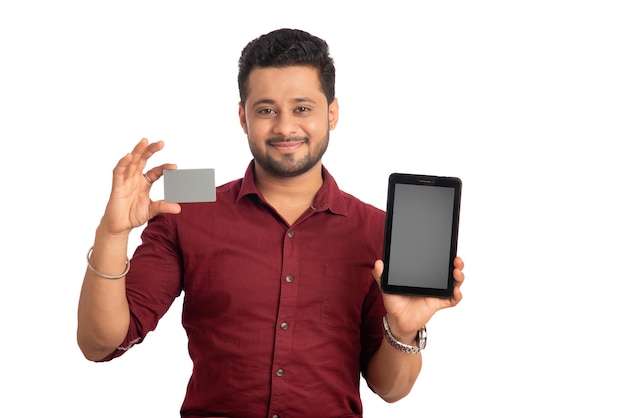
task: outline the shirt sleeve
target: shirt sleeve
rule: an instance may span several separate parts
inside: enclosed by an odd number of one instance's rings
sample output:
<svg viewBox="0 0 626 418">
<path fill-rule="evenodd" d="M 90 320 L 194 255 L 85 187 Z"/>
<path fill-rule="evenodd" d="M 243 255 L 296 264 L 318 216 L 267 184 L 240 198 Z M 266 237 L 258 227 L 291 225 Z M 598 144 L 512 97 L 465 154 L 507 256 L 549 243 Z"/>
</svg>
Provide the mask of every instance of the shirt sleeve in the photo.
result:
<svg viewBox="0 0 626 418">
<path fill-rule="evenodd" d="M 372 279 L 370 290 L 364 302 L 362 313 L 361 336 L 361 347 L 360 368 L 363 376 L 367 381 L 367 370 L 369 362 L 374 354 L 379 348 L 382 342 L 383 337 L 382 324 L 382 319 L 386 313 L 382 299 L 382 294 L 376 281 Z"/>
</svg>

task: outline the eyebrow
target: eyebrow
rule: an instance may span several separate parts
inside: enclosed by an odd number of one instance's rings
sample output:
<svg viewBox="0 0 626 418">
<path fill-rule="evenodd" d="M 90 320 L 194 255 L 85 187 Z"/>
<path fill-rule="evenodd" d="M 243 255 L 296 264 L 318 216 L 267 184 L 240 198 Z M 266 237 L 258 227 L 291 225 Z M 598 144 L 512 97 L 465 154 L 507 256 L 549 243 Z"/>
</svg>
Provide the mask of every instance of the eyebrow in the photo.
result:
<svg viewBox="0 0 626 418">
<path fill-rule="evenodd" d="M 274 105 L 278 102 L 272 99 L 261 99 L 251 104 L 254 108 L 254 106 L 263 105 Z M 305 103 L 309 103 L 316 104 L 316 101 L 307 97 L 298 97 L 292 100 L 292 102 L 296 104 Z"/>
</svg>

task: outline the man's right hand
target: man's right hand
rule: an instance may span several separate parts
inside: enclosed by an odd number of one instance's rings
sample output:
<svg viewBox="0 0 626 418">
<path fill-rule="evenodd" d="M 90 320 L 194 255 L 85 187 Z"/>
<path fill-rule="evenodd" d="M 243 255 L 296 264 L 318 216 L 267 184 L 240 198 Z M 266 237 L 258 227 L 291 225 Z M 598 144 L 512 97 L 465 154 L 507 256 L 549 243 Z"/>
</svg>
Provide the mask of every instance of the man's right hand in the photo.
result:
<svg viewBox="0 0 626 418">
<path fill-rule="evenodd" d="M 178 203 L 166 202 L 162 200 L 152 201 L 149 194 L 152 183 L 162 177 L 164 169 L 176 169 L 176 164 L 164 164 L 153 168 L 143 173 L 149 158 L 164 147 L 163 141 L 149 143 L 147 139 L 143 138 L 130 153 L 120 159 L 113 171 L 113 178 L 111 194 L 103 217 L 100 226 L 100 232 L 112 235 L 127 235 L 134 228 L 145 224 L 148 220 L 161 213 L 170 213 L 175 214 L 180 212 L 181 208 Z"/>
</svg>

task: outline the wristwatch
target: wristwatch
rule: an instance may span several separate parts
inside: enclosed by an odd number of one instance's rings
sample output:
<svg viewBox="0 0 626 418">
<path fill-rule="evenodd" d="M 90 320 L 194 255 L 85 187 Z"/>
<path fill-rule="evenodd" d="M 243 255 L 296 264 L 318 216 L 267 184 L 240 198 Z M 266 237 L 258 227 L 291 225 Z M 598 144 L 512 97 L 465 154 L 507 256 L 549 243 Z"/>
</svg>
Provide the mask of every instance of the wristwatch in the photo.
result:
<svg viewBox="0 0 626 418">
<path fill-rule="evenodd" d="M 386 339 L 392 347 L 405 353 L 412 354 L 417 354 L 426 347 L 427 339 L 427 331 L 425 325 L 417 331 L 415 341 L 417 345 L 408 345 L 401 342 L 396 339 L 391 332 L 386 316 L 383 316 L 383 322 L 384 334 Z"/>
</svg>

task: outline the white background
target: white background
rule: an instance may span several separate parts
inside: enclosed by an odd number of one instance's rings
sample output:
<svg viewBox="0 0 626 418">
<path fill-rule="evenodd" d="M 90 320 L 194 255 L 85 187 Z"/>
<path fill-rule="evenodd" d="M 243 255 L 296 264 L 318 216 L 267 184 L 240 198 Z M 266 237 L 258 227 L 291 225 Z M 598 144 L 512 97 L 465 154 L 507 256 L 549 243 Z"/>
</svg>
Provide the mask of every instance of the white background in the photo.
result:
<svg viewBox="0 0 626 418">
<path fill-rule="evenodd" d="M 181 168 L 214 167 L 219 184 L 240 177 L 251 157 L 237 120 L 237 60 L 244 45 L 258 35 L 280 27 L 300 27 L 328 40 L 336 62 L 340 120 L 324 162 L 344 190 L 384 208 L 387 176 L 393 171 L 460 176 L 464 182 L 459 251 L 467 264 L 463 303 L 432 318 L 422 372 L 411 395 L 396 404 L 384 404 L 363 387 L 364 416 L 491 417 L 624 416 L 624 268 L 624 141 L 626 137 L 626 14 L 620 1 L 468 1 L 386 2 L 181 1 L 33 2 L 4 1 L 0 6 L 0 131 L 3 172 L 0 212 L 2 227 L 0 328 L 2 335 L 0 416 L 127 417 L 177 417 L 190 370 L 177 302 L 153 334 L 124 356 L 104 365 L 85 361 L 75 343 L 76 309 L 87 251 L 107 200 L 113 166 L 142 136 L 167 143 L 153 163 L 174 162 Z M 163 183 L 156 183 L 154 197 L 158 198 Z"/>
</svg>

